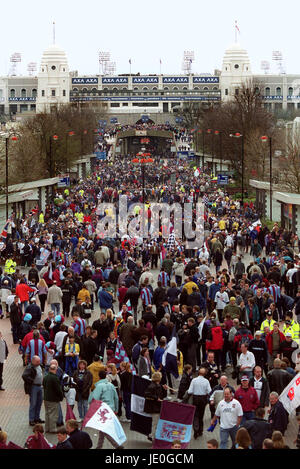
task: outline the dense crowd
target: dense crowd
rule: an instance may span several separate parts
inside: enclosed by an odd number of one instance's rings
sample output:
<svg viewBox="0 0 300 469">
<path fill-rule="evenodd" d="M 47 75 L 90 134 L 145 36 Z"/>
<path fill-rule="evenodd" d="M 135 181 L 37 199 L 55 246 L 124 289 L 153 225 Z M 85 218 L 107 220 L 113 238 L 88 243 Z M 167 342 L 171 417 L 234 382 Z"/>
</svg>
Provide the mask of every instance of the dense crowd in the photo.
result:
<svg viewBox="0 0 300 469">
<path fill-rule="evenodd" d="M 219 421 L 221 448 L 226 448 L 230 437 L 233 447 L 260 448 L 286 447 L 283 437 L 290 418 L 278 397 L 299 370 L 300 296 L 298 289 L 300 274 L 299 240 L 297 236 L 275 224 L 272 230 L 260 224 L 254 205 L 234 200 L 222 190 L 217 190 L 205 171 L 197 175 L 189 163 L 174 160 L 162 161 L 157 157 L 147 169 L 145 188 L 141 184 L 140 169 L 128 159 L 102 162 L 91 175 L 74 186 L 58 192 L 45 211 L 23 220 L 12 220 L 1 251 L 4 266 L 1 272 L 1 318 L 11 323 L 13 343 L 18 348 L 24 367 L 22 378 L 30 401 L 29 424 L 35 431 L 26 447 L 33 447 L 41 433 L 58 433 L 58 448 L 88 448 L 92 446 L 89 435 L 78 428 L 93 398 L 106 402 L 125 425 L 131 420 L 131 384 L 133 372 L 150 380 L 145 394 L 146 412 L 153 414 L 153 429 L 148 439 L 153 439 L 162 400 L 167 398 L 193 404 L 196 408 L 193 426 L 195 439 L 203 435 L 203 416 L 208 405 L 211 416 L 211 431 Z M 107 238 L 98 234 L 96 227 L 102 216 L 97 208 L 100 202 L 112 203 L 119 215 L 118 202 L 120 195 L 126 195 L 129 207 L 142 201 L 145 189 L 147 215 L 151 221 L 151 203 L 156 202 L 194 203 L 204 201 L 204 244 L 193 249 L 186 247 L 187 238 L 172 237 L 172 216 L 167 238 L 161 225 L 158 237 L 137 238 L 121 237 Z M 177 338 L 177 361 L 179 378 L 174 378 L 163 362 L 164 353 L 174 333 Z M 2 336 L 0 340 L 0 389 L 3 390 L 3 365 L 10 348 Z M 67 420 L 65 428 L 61 405 L 64 399 L 74 412 L 76 402 L 79 418 Z M 8 447 L 3 430 L 0 434 L 0 447 Z M 105 434 L 99 431 L 98 449 L 102 447 Z M 176 173 L 176 185 L 170 185 L 170 175 Z M 218 441 L 211 439 L 208 448 L 218 447 Z M 39 416 L 44 401 L 45 423 Z M 121 359 L 117 352 L 121 346 L 125 353 Z"/>
</svg>

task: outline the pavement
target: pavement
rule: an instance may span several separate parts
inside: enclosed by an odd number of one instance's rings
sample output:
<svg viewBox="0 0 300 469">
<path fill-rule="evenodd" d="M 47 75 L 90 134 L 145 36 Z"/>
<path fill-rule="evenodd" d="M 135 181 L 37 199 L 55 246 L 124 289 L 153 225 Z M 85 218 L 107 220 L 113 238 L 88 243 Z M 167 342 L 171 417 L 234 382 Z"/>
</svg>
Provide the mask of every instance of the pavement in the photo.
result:
<svg viewBox="0 0 300 469">
<path fill-rule="evenodd" d="M 2 319 L 0 322 L 0 330 L 8 345 L 9 353 L 8 357 L 4 365 L 3 380 L 3 386 L 6 390 L 0 393 L 0 427 L 8 433 L 8 440 L 23 447 L 28 436 L 32 433 L 32 429 L 29 425 L 28 410 L 29 412 L 29 396 L 25 395 L 23 383 L 21 376 L 24 370 L 21 357 L 18 352 L 18 345 L 13 344 L 9 319 Z M 129 430 L 130 423 L 121 423 L 128 439 L 124 445 L 126 449 L 151 449 L 151 444 L 144 435 Z M 192 437 L 189 447 L 189 449 L 206 449 L 206 442 L 213 437 L 219 441 L 218 425 L 213 433 L 205 431 L 210 425 L 210 413 L 208 405 L 205 410 L 204 421 L 204 430 L 203 435 L 196 440 Z M 290 415 L 289 424 L 285 436 L 285 441 L 288 446 L 295 449 L 294 441 L 296 438 L 298 430 L 298 426 L 295 414 Z M 86 429 L 93 441 L 93 448 L 96 448 L 98 437 L 97 431 L 90 429 Z M 236 387 L 236 382 L 231 379 L 232 368 L 228 367 L 225 372 L 229 379 L 229 383 Z M 96 319 L 98 319 L 100 311 L 98 305 L 90 320 L 90 325 Z M 57 441 L 56 435 L 46 433 L 46 437 L 49 442 L 55 444 Z M 103 449 L 110 449 L 111 445 L 106 439 Z M 62 403 L 63 416 L 66 412 L 65 400 Z M 252 260 L 249 255 L 245 254 L 245 259 L 246 263 Z M 153 270 L 154 277 L 156 278 L 160 270 Z M 42 406 L 41 417 L 44 421 L 44 406 Z M 79 418 L 76 404 L 74 410 L 75 415 Z M 65 321 L 68 326 L 71 322 L 70 318 Z M 174 384 L 174 388 L 178 389 L 178 381 Z M 46 313 L 42 316 L 46 319 Z M 45 310 L 47 312 L 47 304 Z"/>
</svg>

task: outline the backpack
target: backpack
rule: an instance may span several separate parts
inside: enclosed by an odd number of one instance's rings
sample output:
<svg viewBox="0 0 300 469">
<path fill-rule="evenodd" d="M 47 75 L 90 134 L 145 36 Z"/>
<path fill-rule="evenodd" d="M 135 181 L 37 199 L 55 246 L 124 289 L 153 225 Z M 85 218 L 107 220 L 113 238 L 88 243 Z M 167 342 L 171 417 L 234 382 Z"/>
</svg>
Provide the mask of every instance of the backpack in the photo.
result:
<svg viewBox="0 0 300 469">
<path fill-rule="evenodd" d="M 240 351 L 241 349 L 241 345 L 244 344 L 248 345 L 248 347 L 252 338 L 253 338 L 252 335 L 247 332 L 242 334 L 241 334 L 238 336 L 239 338 L 237 346 L 237 350 Z"/>
</svg>

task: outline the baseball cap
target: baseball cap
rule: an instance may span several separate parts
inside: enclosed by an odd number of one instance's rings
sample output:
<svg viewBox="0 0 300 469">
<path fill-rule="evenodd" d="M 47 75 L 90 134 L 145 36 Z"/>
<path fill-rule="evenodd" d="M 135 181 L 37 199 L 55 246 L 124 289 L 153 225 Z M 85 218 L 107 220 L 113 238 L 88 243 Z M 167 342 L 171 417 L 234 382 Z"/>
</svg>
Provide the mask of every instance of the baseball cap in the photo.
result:
<svg viewBox="0 0 300 469">
<path fill-rule="evenodd" d="M 247 375 L 243 375 L 241 379 L 241 381 L 249 381 L 249 377 Z"/>
<path fill-rule="evenodd" d="M 257 335 L 262 335 L 262 333 L 259 329 L 258 331 L 256 331 L 254 335 L 256 336 Z"/>
</svg>

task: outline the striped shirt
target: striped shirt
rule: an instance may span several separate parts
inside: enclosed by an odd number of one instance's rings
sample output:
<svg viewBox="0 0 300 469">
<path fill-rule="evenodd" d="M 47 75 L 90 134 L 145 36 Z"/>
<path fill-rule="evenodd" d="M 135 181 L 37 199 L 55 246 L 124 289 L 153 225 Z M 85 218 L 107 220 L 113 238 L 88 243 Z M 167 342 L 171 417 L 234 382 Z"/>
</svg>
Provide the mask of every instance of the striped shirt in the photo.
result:
<svg viewBox="0 0 300 469">
<path fill-rule="evenodd" d="M 147 306 L 152 304 L 152 294 L 150 290 L 146 287 L 144 287 L 141 292 L 141 298 L 144 305 Z"/>
<path fill-rule="evenodd" d="M 35 355 L 40 357 L 41 363 L 43 363 L 44 359 L 44 354 L 46 353 L 45 346 L 42 340 L 38 339 L 34 339 L 30 340 L 25 351 L 26 355 L 29 355 L 30 362 Z"/>
<path fill-rule="evenodd" d="M 274 284 L 272 285 L 270 285 L 268 289 L 268 293 L 273 297 L 275 303 L 277 303 L 279 298 L 281 297 L 281 293 L 280 288 L 278 285 Z"/>
<path fill-rule="evenodd" d="M 168 274 L 166 272 L 162 271 L 162 273 L 161 271 L 158 277 L 158 281 L 161 281 L 163 287 L 167 287 L 170 279 Z"/>
<path fill-rule="evenodd" d="M 79 318 L 75 320 L 74 328 L 75 334 L 76 334 L 80 337 L 84 335 L 86 330 L 86 327 L 85 320 L 79 317 Z"/>
</svg>

